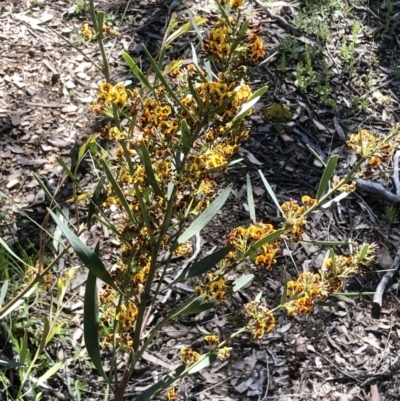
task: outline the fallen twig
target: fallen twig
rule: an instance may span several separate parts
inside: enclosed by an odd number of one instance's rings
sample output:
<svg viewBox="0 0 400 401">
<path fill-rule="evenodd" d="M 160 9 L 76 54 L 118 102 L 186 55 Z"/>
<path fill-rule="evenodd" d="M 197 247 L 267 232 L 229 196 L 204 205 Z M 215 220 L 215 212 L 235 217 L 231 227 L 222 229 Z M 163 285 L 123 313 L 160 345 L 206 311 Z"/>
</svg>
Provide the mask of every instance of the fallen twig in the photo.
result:
<svg viewBox="0 0 400 401">
<path fill-rule="evenodd" d="M 298 33 L 302 31 L 297 27 L 285 21 L 285 19 L 278 15 L 274 14 L 271 12 L 266 4 L 259 0 L 254 0 L 259 6 L 265 10 L 269 17 L 277 20 L 286 28 L 290 30 L 295 33 Z"/>
<path fill-rule="evenodd" d="M 377 195 L 384 199 L 388 203 L 394 205 L 400 205 L 400 196 L 391 192 L 385 188 L 382 184 L 374 182 L 361 179 L 356 180 L 357 189 L 360 189 L 371 194 Z"/>
<path fill-rule="evenodd" d="M 375 319 L 380 319 L 380 314 L 382 302 L 382 298 L 385 291 L 391 284 L 398 274 L 400 269 L 400 248 L 396 254 L 395 258 L 391 266 L 389 271 L 384 274 L 377 288 L 373 299 L 373 303 L 371 316 Z"/>
</svg>

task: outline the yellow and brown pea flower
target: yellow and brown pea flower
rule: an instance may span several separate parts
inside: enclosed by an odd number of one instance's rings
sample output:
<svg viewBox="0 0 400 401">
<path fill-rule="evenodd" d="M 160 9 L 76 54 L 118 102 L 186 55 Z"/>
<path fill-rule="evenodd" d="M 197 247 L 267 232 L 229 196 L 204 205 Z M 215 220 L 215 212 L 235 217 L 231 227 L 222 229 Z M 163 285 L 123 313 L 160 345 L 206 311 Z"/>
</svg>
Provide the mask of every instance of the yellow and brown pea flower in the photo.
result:
<svg viewBox="0 0 400 401">
<path fill-rule="evenodd" d="M 275 325 L 275 319 L 273 314 L 266 306 L 266 305 L 258 301 L 253 301 L 249 303 L 244 305 L 243 308 L 245 314 L 249 319 L 246 329 L 252 334 L 255 339 L 261 339 L 265 334 L 269 333 L 274 329 Z"/>
<path fill-rule="evenodd" d="M 200 358 L 200 354 L 194 351 L 190 348 L 182 347 L 180 352 L 181 352 L 182 361 L 186 364 L 189 364 L 197 362 Z"/>
</svg>

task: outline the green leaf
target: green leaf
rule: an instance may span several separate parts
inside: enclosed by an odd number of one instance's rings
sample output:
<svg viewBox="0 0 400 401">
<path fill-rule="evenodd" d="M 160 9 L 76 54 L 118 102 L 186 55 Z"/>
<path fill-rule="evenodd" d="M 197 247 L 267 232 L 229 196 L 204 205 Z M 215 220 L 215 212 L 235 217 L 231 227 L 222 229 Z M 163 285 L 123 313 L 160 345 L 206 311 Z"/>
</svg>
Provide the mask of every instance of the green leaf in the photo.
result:
<svg viewBox="0 0 400 401">
<path fill-rule="evenodd" d="M 192 21 L 190 21 L 181 26 L 175 31 L 168 36 L 165 41 L 165 44 L 170 44 L 178 38 L 178 37 L 187 32 L 193 27 L 194 28 L 191 22 Z M 202 24 L 207 21 L 207 19 L 200 16 L 196 16 L 193 20 L 195 21 L 196 25 L 197 26 Z"/>
<path fill-rule="evenodd" d="M 32 383 L 32 388 L 35 388 L 44 382 L 52 376 L 60 369 L 62 368 L 65 363 L 65 360 L 61 360 L 53 365 L 48 371 L 38 378 L 37 382 Z"/>
<path fill-rule="evenodd" d="M 232 290 L 233 292 L 237 292 L 238 291 L 249 283 L 253 280 L 254 276 L 253 274 L 250 274 L 243 276 L 236 279 L 233 283 Z"/>
<path fill-rule="evenodd" d="M 252 187 L 250 177 L 247 173 L 246 181 L 247 183 L 247 197 L 249 209 L 250 217 L 251 220 L 254 224 L 256 221 L 256 215 Z"/>
<path fill-rule="evenodd" d="M 162 73 L 154 59 L 151 55 L 147 48 L 143 45 L 144 52 L 145 50 L 146 55 L 149 60 L 157 78 L 160 80 L 167 92 L 169 96 L 171 96 L 179 106 L 180 107 L 190 116 L 192 116 L 190 112 L 187 108 L 179 99 L 176 95 L 176 92 L 173 90 L 165 79 Z"/>
<path fill-rule="evenodd" d="M 233 53 L 237 47 L 244 39 L 245 34 L 248 29 L 250 22 L 248 19 L 246 19 L 241 27 L 241 28 L 238 34 L 237 35 L 236 39 L 232 45 L 230 47 L 230 51 L 232 55 Z"/>
<path fill-rule="evenodd" d="M 281 298 L 280 303 L 281 306 L 285 305 L 287 301 L 287 282 L 288 282 L 287 278 L 286 269 L 285 265 L 283 265 L 283 273 L 282 271 L 283 277 L 284 287 Z"/>
<path fill-rule="evenodd" d="M 89 270 L 93 274 L 100 279 L 113 288 L 118 292 L 120 292 L 106 268 L 103 263 L 97 255 L 87 246 L 80 240 L 78 236 L 74 233 L 59 219 L 55 213 L 48 209 L 49 212 L 57 224 L 61 229 L 63 233 L 67 239 L 70 243 L 77 255 L 82 262 Z"/>
<path fill-rule="evenodd" d="M 202 296 L 200 296 L 192 300 L 194 301 L 190 303 L 180 310 L 178 310 L 179 306 L 176 311 L 177 312 L 172 315 L 171 319 L 178 317 L 176 316 L 188 315 L 197 314 L 204 311 L 215 307 L 218 303 L 214 298 L 213 300 L 206 302 Z"/>
<path fill-rule="evenodd" d="M 103 174 L 98 182 L 91 198 L 91 200 L 89 206 L 87 220 L 87 225 L 89 229 L 91 228 L 93 217 L 96 211 L 96 206 L 100 206 L 100 195 L 105 183 L 106 178 Z"/>
<path fill-rule="evenodd" d="M 22 363 L 16 362 L 9 359 L 3 354 L 0 357 L 0 367 L 9 368 L 18 368 L 27 366 Z"/>
<path fill-rule="evenodd" d="M 191 368 L 188 370 L 188 374 L 193 374 L 198 372 L 203 369 L 208 367 L 214 363 L 218 358 L 218 355 L 215 353 L 211 353 L 213 354 L 208 355 L 202 359 Z"/>
<path fill-rule="evenodd" d="M 50 329 L 50 326 L 49 321 L 47 317 L 44 317 L 43 333 L 42 331 L 41 336 L 41 337 L 38 349 L 37 348 L 37 353 L 40 355 L 46 346 L 48 341 L 47 340 Z"/>
<path fill-rule="evenodd" d="M 187 83 L 188 81 L 188 87 L 191 94 L 195 100 L 197 104 L 198 107 L 198 111 L 199 115 L 202 115 L 204 110 L 204 105 L 202 100 L 201 99 L 197 90 L 194 86 L 192 81 L 190 77 L 189 77 Z M 185 121 L 185 122 L 187 121 L 183 120 L 181 121 Z"/>
<path fill-rule="evenodd" d="M 191 146 L 191 140 L 190 129 L 186 121 L 187 120 L 182 119 L 181 122 L 182 142 L 182 150 L 184 155 L 186 155 L 189 153 Z"/>
<path fill-rule="evenodd" d="M 39 185 L 44 192 L 46 197 L 48 200 L 48 201 L 52 203 L 54 201 L 54 197 L 52 195 L 49 191 L 46 185 L 40 178 L 37 174 L 33 172 L 33 174 Z"/>
<path fill-rule="evenodd" d="M 198 262 L 192 265 L 175 280 L 168 286 L 171 286 L 182 281 L 186 280 L 190 278 L 199 276 L 207 272 L 225 257 L 234 247 L 233 245 L 229 245 L 217 251 L 210 255 L 208 255 Z"/>
<path fill-rule="evenodd" d="M 177 368 L 169 373 L 161 380 L 152 386 L 141 393 L 134 401 L 148 401 L 168 387 L 170 386 L 180 379 L 182 374 L 186 371 L 186 365 L 182 365 Z"/>
<path fill-rule="evenodd" d="M 9 280 L 6 280 L 1 287 L 0 292 L 0 307 L 2 306 L 7 293 L 9 282 Z"/>
<path fill-rule="evenodd" d="M 281 208 L 281 207 L 277 198 L 272 188 L 265 177 L 261 170 L 257 170 L 260 175 L 266 189 L 269 195 L 276 206 L 283 216 L 285 217 L 285 215 Z"/>
<path fill-rule="evenodd" d="M 147 176 L 147 178 L 155 193 L 161 197 L 164 197 L 163 193 L 158 185 L 154 172 L 152 165 L 152 164 L 148 150 L 144 142 L 141 142 L 141 147 L 140 145 L 141 153 L 141 158 L 144 165 Z"/>
<path fill-rule="evenodd" d="M 307 144 L 307 147 L 309 150 L 320 163 L 325 167 L 326 167 L 326 164 L 324 160 L 320 157 L 316 151 Z"/>
<path fill-rule="evenodd" d="M 211 61 L 207 60 L 204 63 L 204 67 L 206 71 L 208 79 L 208 81 L 213 81 L 213 79 L 215 76 L 215 74 L 213 74 L 210 62 Z"/>
<path fill-rule="evenodd" d="M 327 254 L 328 254 L 330 259 L 331 259 L 332 263 L 332 270 L 336 275 L 336 263 L 335 254 L 333 248 L 330 248 Z M 325 257 L 325 259 L 324 262 L 326 259 Z"/>
<path fill-rule="evenodd" d="M 273 242 L 275 240 L 284 232 L 284 228 L 279 229 L 269 234 L 262 238 L 252 245 L 247 253 L 246 252 L 247 255 L 254 251 L 258 249 L 263 245 L 267 243 Z"/>
<path fill-rule="evenodd" d="M 129 218 L 131 222 L 135 223 L 136 221 L 135 217 L 134 217 L 127 201 L 121 189 L 115 179 L 107 164 L 104 160 L 101 160 L 102 165 L 103 169 L 115 192 L 122 205 L 127 213 Z"/>
<path fill-rule="evenodd" d="M 122 55 L 125 61 L 133 73 L 140 82 L 147 88 L 152 91 L 154 90 L 152 86 L 142 72 L 136 63 L 130 56 L 129 54 L 124 51 L 123 50 Z"/>
<path fill-rule="evenodd" d="M 229 196 L 231 191 L 232 185 L 229 185 L 210 205 L 207 209 L 202 212 L 198 217 L 185 231 L 178 239 L 176 243 L 181 244 L 185 242 L 202 230 L 216 215 L 222 207 L 226 201 Z"/>
<path fill-rule="evenodd" d="M 16 255 L 2 238 L 0 238 L 0 245 L 11 255 L 17 260 L 21 263 L 28 267 L 30 267 L 30 265 Z"/>
<path fill-rule="evenodd" d="M 244 105 L 242 105 L 241 109 L 238 114 L 234 117 L 233 122 L 237 123 L 241 121 L 247 115 L 249 110 L 256 104 L 267 89 L 266 85 L 256 91 Z"/>
<path fill-rule="evenodd" d="M 19 354 L 19 358 L 21 363 L 25 364 L 25 362 L 29 363 L 29 357 L 28 359 L 29 354 L 28 343 L 27 331 L 25 330 L 24 329 L 24 334 L 22 338 L 21 339 L 21 346 Z"/>
<path fill-rule="evenodd" d="M 200 42 L 203 42 L 203 37 L 196 22 L 195 17 L 194 19 L 190 11 L 188 11 L 189 17 L 190 22 L 193 28 L 200 40 Z M 192 41 L 191 43 L 192 47 L 193 47 Z"/>
<path fill-rule="evenodd" d="M 337 164 L 339 156 L 335 155 L 330 157 L 324 170 L 318 189 L 316 198 L 318 202 L 319 201 L 323 195 L 325 191 L 328 186 L 333 174 Z"/>
<path fill-rule="evenodd" d="M 3 309 L 1 314 L 0 315 L 0 319 L 2 319 L 16 309 L 22 304 L 29 299 L 29 298 L 36 290 L 37 285 L 33 285 L 31 289 L 22 297 L 10 307 L 5 310 Z"/>
<path fill-rule="evenodd" d="M 86 283 L 84 301 L 84 315 L 83 319 L 84 325 L 84 335 L 85 345 L 91 360 L 94 365 L 103 378 L 108 382 L 108 379 L 105 373 L 101 362 L 100 347 L 98 335 L 99 321 L 99 315 L 98 298 L 96 282 L 96 276 L 89 271 Z"/>
<path fill-rule="evenodd" d="M 369 244 L 365 244 L 361 249 L 359 253 L 359 258 L 361 261 L 367 256 L 369 249 Z M 1 305 L 1 301 L 0 303 Z"/>
</svg>

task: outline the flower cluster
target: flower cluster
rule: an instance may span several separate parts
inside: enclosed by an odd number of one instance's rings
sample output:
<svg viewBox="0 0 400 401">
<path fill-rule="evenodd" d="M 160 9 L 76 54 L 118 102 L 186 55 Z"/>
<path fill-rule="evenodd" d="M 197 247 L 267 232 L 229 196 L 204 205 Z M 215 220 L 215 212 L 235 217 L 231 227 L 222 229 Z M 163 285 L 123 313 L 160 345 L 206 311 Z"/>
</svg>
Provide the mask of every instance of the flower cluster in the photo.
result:
<svg viewBox="0 0 400 401">
<path fill-rule="evenodd" d="M 374 257 L 375 246 L 364 245 L 361 249 L 355 252 L 353 256 L 349 257 L 341 255 L 335 255 L 325 259 L 318 273 L 306 272 L 301 273 L 298 278 L 287 282 L 286 287 L 286 298 L 285 307 L 291 316 L 308 314 L 312 312 L 315 302 L 320 301 L 324 301 L 330 293 L 339 292 L 343 285 L 343 279 L 351 275 L 359 272 L 362 266 L 367 266 L 373 261 Z"/>
<path fill-rule="evenodd" d="M 232 72 L 238 65 L 242 65 L 246 60 L 256 62 L 265 54 L 262 41 L 258 34 L 259 29 L 257 25 L 251 24 L 244 35 L 242 31 L 245 20 L 242 15 L 241 9 L 243 8 L 245 0 L 231 0 L 228 5 L 228 1 L 222 1 L 221 4 L 227 11 L 230 10 L 231 16 L 224 15 L 216 22 L 210 31 L 208 37 L 203 44 L 204 48 L 213 55 L 217 62 L 231 64 L 232 68 Z"/>
<path fill-rule="evenodd" d="M 211 346 L 213 347 L 217 346 L 220 342 L 220 339 L 215 335 L 206 335 L 204 338 L 207 343 Z"/>
<path fill-rule="evenodd" d="M 92 103 L 90 107 L 91 111 L 95 113 L 100 115 L 113 105 L 114 105 L 122 109 L 130 104 L 136 104 L 139 94 L 136 89 L 132 90 L 127 89 L 123 83 L 119 83 L 114 86 L 107 82 L 103 82 L 100 86 L 99 90 L 97 94 L 97 99 Z M 118 137 L 117 140 L 122 139 Z"/>
<path fill-rule="evenodd" d="M 218 277 L 215 273 L 208 273 L 205 285 L 197 285 L 195 288 L 197 295 L 202 297 L 205 301 L 209 301 L 215 299 L 219 303 L 223 302 L 226 298 L 226 279 L 222 276 Z"/>
<path fill-rule="evenodd" d="M 347 183 L 343 184 L 344 180 L 339 177 L 335 175 L 332 180 L 334 186 L 338 186 L 340 184 L 342 184 L 340 187 L 338 189 L 339 192 L 349 192 L 347 193 L 354 192 L 356 189 L 356 183 L 355 181 L 351 181 Z"/>
<path fill-rule="evenodd" d="M 247 228 L 240 226 L 232 230 L 227 237 L 226 244 L 234 244 L 234 250 L 227 255 L 227 260 L 239 260 L 251 254 L 251 258 L 255 265 L 261 268 L 269 270 L 271 269 L 273 264 L 276 263 L 275 256 L 280 248 L 280 241 L 278 240 L 263 245 L 255 252 L 251 252 L 251 246 L 257 241 L 269 234 L 273 233 L 275 230 L 271 224 L 267 224 L 261 222 L 251 225 Z"/>
<path fill-rule="evenodd" d="M 362 173 L 369 174 L 384 161 L 390 157 L 394 148 L 398 145 L 396 135 L 390 136 L 384 140 L 380 139 L 375 135 L 366 130 L 362 130 L 355 134 L 352 134 L 346 144 L 355 151 L 355 153 L 368 160 L 368 166 L 364 167 Z"/>
<path fill-rule="evenodd" d="M 244 305 L 243 309 L 245 314 L 249 319 L 246 329 L 251 333 L 255 339 L 261 339 L 265 334 L 269 333 L 274 329 L 275 325 L 275 319 L 272 313 L 265 305 L 258 301 L 253 301 Z"/>
<path fill-rule="evenodd" d="M 200 358 L 200 354 L 194 351 L 190 348 L 182 347 L 180 352 L 181 352 L 182 361 L 186 364 L 191 364 L 197 362 Z"/>
<path fill-rule="evenodd" d="M 95 33 L 93 29 L 89 27 L 89 24 L 85 23 L 83 26 L 81 31 L 83 36 L 85 40 L 91 40 L 95 38 Z M 112 36 L 119 36 L 119 34 L 116 28 L 114 27 L 113 29 L 105 24 L 103 24 L 103 32 Z"/>
</svg>

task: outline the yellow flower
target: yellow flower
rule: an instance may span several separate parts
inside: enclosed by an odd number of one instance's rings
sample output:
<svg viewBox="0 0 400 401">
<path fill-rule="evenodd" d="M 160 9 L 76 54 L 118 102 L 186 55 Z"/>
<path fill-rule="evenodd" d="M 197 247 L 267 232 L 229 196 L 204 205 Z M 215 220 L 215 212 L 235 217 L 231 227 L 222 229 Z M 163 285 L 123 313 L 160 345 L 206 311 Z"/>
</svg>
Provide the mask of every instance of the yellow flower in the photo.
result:
<svg viewBox="0 0 400 401">
<path fill-rule="evenodd" d="M 188 364 L 196 362 L 200 359 L 200 354 L 194 351 L 190 348 L 183 347 L 181 350 L 182 361 Z"/>
<path fill-rule="evenodd" d="M 302 198 L 302 203 L 308 206 L 312 206 L 317 203 L 317 200 L 310 197 L 311 196 L 305 195 Z"/>
<path fill-rule="evenodd" d="M 178 395 L 178 394 L 174 387 L 173 389 L 171 389 L 167 392 L 166 397 L 166 401 L 175 401 L 177 399 Z"/>
<path fill-rule="evenodd" d="M 219 350 L 218 354 L 218 358 L 221 360 L 225 360 L 229 358 L 230 356 L 229 351 L 231 350 L 227 347 L 225 347 L 220 350 Z"/>
<path fill-rule="evenodd" d="M 88 24 L 84 24 L 82 28 L 82 34 L 86 40 L 89 40 L 93 38 L 94 34 L 91 28 L 90 29 Z"/>
<path fill-rule="evenodd" d="M 242 8 L 244 3 L 244 0 L 230 0 L 230 5 L 234 8 Z"/>
<path fill-rule="evenodd" d="M 207 335 L 204 337 L 206 342 L 210 345 L 215 345 L 219 344 L 220 340 L 219 340 L 218 336 L 214 335 Z"/>
</svg>

